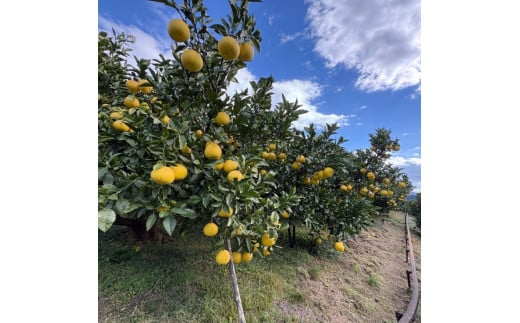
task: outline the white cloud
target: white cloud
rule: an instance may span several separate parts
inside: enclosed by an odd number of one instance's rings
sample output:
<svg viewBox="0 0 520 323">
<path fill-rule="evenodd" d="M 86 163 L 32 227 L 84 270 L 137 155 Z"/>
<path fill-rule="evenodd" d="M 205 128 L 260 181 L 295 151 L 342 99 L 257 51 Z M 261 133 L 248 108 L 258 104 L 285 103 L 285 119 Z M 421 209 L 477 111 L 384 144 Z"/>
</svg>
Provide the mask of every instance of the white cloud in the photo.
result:
<svg viewBox="0 0 520 323">
<path fill-rule="evenodd" d="M 365 109 L 368 107 L 365 105 L 363 105 L 358 108 L 361 110 Z"/>
<path fill-rule="evenodd" d="M 128 45 L 131 49 L 129 63 L 133 64 L 136 62 L 133 58 L 134 55 L 141 59 L 149 59 L 158 58 L 159 54 L 163 54 L 166 58 L 171 58 L 172 56 L 170 48 L 172 41 L 166 37 L 159 37 L 156 35 L 152 35 L 133 25 L 126 25 L 118 23 L 101 16 L 98 17 L 99 30 L 103 30 L 112 35 L 112 28 L 116 31 L 116 35 L 123 31 L 127 35 L 135 36 L 136 42 Z"/>
<path fill-rule="evenodd" d="M 339 1 L 335 0 L 305 0 L 309 5 L 307 16 L 313 36 L 316 40 L 315 51 L 327 60 L 327 66 L 331 68 L 341 64 L 350 69 L 356 69 L 360 74 L 355 84 L 359 89 L 369 92 L 384 90 L 396 90 L 410 86 L 416 86 L 420 84 L 421 75 L 420 22 L 420 0 L 392 0 L 388 1 L 364 0 Z"/>
<path fill-rule="evenodd" d="M 318 111 L 318 107 L 315 101 L 322 95 L 322 87 L 317 83 L 312 81 L 293 79 L 295 80 L 278 81 L 273 83 L 272 107 L 276 106 L 282 99 L 282 92 L 290 103 L 297 100 L 302 109 L 309 111 L 301 116 L 294 124 L 295 128 L 301 129 L 313 122 L 317 126 L 323 126 L 327 123 L 330 124 L 337 123 L 341 126 L 348 125 L 349 116 L 334 114 L 325 114 Z M 248 87 L 250 94 L 252 90 L 249 84 L 250 81 L 257 80 L 257 77 L 246 68 L 238 71 L 236 78 L 239 83 L 231 82 L 226 93 L 231 96 L 236 91 L 240 91 Z"/>
<path fill-rule="evenodd" d="M 280 36 L 280 40 L 282 44 L 284 44 L 293 40 L 297 38 L 305 36 L 305 33 L 303 32 L 298 32 L 294 34 L 286 34 L 282 33 Z"/>
<path fill-rule="evenodd" d="M 406 173 L 409 179 L 414 187 L 413 191 L 417 193 L 421 191 L 421 157 L 411 157 L 407 158 L 400 156 L 391 156 L 387 161 L 387 163 L 402 169 L 404 173 Z"/>
</svg>

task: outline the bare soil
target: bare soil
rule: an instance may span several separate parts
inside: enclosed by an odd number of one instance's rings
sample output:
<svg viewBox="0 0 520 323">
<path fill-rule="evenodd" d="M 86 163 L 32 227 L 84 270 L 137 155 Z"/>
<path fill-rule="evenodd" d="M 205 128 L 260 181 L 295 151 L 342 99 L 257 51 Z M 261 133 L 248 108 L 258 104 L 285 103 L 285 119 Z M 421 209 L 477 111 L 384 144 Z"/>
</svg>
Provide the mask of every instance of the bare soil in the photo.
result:
<svg viewBox="0 0 520 323">
<path fill-rule="evenodd" d="M 411 270 L 410 264 L 406 262 L 406 249 L 404 225 L 404 218 L 402 214 L 395 212 L 383 223 L 378 223 L 369 230 L 362 233 L 354 240 L 348 241 L 348 249 L 333 262 L 321 262 L 317 259 L 314 264 L 310 264 L 305 268 L 320 268 L 321 274 L 317 275 L 304 268 L 299 268 L 297 288 L 302 297 L 300 303 L 284 300 L 277 303 L 283 322 L 327 322 L 331 323 L 350 322 L 397 322 L 395 312 L 404 313 L 411 298 L 411 289 L 408 289 L 406 270 Z M 414 250 L 417 272 L 420 286 L 421 253 L 420 236 L 412 232 L 412 242 Z M 420 305 L 419 307 L 415 322 L 420 322 Z"/>
</svg>

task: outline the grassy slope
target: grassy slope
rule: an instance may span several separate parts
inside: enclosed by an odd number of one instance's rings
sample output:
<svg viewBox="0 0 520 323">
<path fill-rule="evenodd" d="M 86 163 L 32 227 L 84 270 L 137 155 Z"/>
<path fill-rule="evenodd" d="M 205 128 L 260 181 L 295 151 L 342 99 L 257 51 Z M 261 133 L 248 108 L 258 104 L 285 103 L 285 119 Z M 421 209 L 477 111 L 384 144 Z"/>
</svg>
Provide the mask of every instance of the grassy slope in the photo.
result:
<svg viewBox="0 0 520 323">
<path fill-rule="evenodd" d="M 289 248 L 285 235 L 276 243 L 284 249 L 278 249 L 270 256 L 265 258 L 255 255 L 251 263 L 237 265 L 237 274 L 247 322 L 311 322 L 322 321 L 337 322 L 394 321 L 394 310 L 404 311 L 410 295 L 406 287 L 403 232 L 400 227 L 388 223 L 384 225 L 378 224 L 349 243 L 350 248 L 343 254 L 336 253 L 330 244 L 324 243 L 317 249 L 303 231 L 297 231 L 297 248 Z M 223 322 L 236 321 L 236 311 L 227 266 L 219 266 L 214 263 L 215 250 L 212 239 L 203 236 L 199 227 L 182 237 L 178 235 L 174 242 L 166 244 L 148 243 L 138 252 L 126 241 L 124 228 L 115 228 L 105 234 L 99 233 L 99 322 Z M 420 239 L 416 248 L 420 258 Z"/>
</svg>

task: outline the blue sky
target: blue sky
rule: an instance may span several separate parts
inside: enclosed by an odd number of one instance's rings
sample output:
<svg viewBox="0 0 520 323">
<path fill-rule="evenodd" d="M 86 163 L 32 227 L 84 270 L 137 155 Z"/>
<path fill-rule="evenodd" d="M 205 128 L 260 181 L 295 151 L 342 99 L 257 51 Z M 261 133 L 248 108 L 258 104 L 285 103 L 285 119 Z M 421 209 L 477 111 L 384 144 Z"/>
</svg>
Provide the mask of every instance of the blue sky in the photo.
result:
<svg viewBox="0 0 520 323">
<path fill-rule="evenodd" d="M 252 80 L 271 75 L 275 78 L 273 104 L 279 102 L 282 93 L 290 100 L 297 99 L 308 112 L 295 125 L 300 128 L 309 123 L 338 123 L 341 127 L 338 134 L 349 140 L 344 146 L 348 150 L 369 148 L 369 134 L 380 128 L 390 129 L 393 137 L 400 139 L 401 150 L 394 153 L 389 161 L 407 173 L 417 192 L 421 190 L 421 13 L 419 0 L 399 0 L 382 2 L 375 0 L 334 1 L 330 0 L 302 1 L 278 1 L 266 0 L 261 3 L 250 3 L 250 12 L 254 14 L 263 39 L 260 52 L 256 52 L 254 60 L 238 74 L 239 84 L 232 84 L 230 91 L 242 87 Z M 155 58 L 160 53 L 171 58 L 170 46 L 172 42 L 165 30 L 169 20 L 177 16 L 176 12 L 163 4 L 142 0 L 99 0 L 98 5 L 98 29 L 109 31 L 113 28 L 135 36 L 134 54 L 140 58 Z M 217 22 L 229 12 L 228 1 L 205 1 L 210 16 Z"/>
</svg>

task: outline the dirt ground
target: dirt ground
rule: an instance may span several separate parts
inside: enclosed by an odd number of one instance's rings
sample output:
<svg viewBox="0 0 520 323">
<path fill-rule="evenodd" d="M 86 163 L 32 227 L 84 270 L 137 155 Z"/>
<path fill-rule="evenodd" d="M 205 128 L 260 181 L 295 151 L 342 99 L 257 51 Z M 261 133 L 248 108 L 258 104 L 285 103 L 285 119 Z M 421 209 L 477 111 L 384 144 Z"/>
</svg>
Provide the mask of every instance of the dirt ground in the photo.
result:
<svg viewBox="0 0 520 323">
<path fill-rule="evenodd" d="M 348 250 L 335 261 L 330 263 L 321 263 L 311 264 L 321 267 L 322 275 L 310 275 L 305 269 L 300 268 L 297 287 L 304 301 L 298 304 L 286 301 L 280 301 L 277 305 L 284 318 L 283 322 L 291 321 L 296 322 L 397 322 L 395 312 L 404 313 L 411 298 L 411 292 L 408 288 L 406 270 L 411 270 L 410 264 L 406 262 L 406 247 L 403 215 L 399 213 L 391 213 L 390 218 L 383 223 L 378 223 L 368 231 L 363 232 L 354 240 L 348 242 Z M 421 261 L 420 252 L 421 248 L 419 235 L 412 233 L 412 242 L 414 250 L 419 283 L 420 284 Z M 419 306 L 415 322 L 420 322 L 420 304 Z"/>
</svg>

